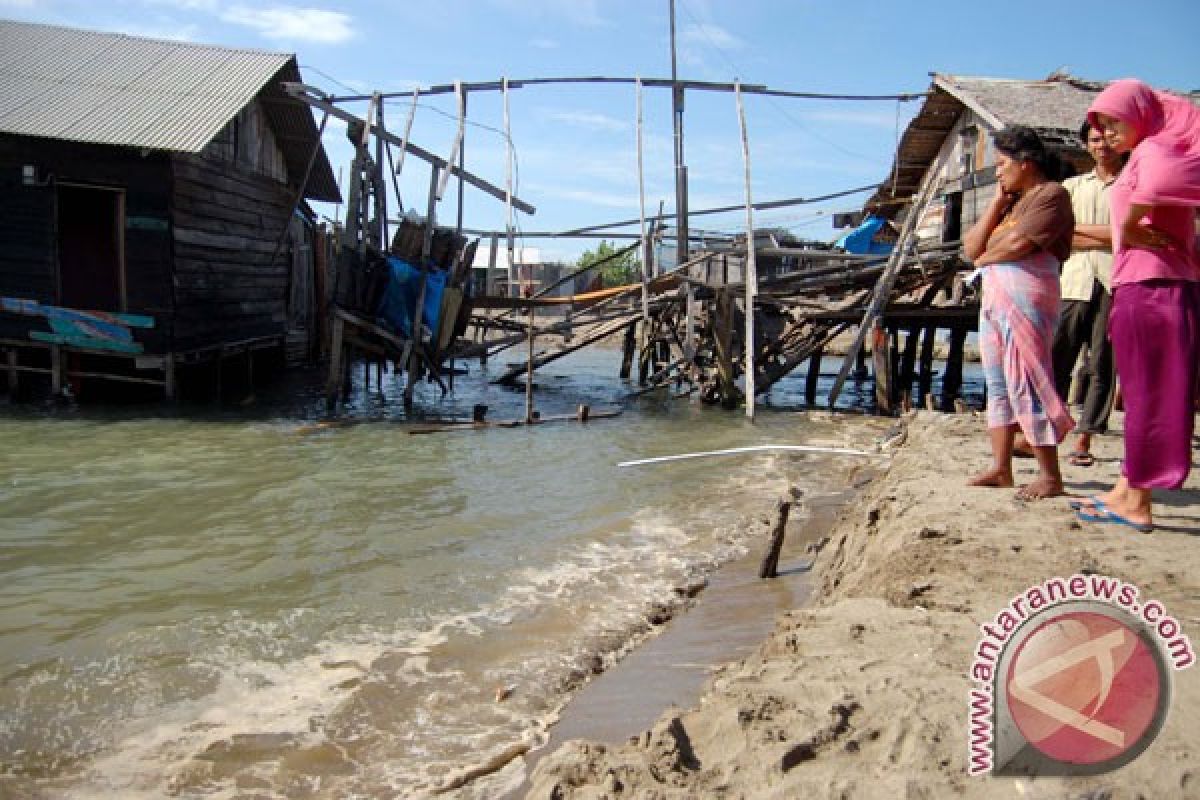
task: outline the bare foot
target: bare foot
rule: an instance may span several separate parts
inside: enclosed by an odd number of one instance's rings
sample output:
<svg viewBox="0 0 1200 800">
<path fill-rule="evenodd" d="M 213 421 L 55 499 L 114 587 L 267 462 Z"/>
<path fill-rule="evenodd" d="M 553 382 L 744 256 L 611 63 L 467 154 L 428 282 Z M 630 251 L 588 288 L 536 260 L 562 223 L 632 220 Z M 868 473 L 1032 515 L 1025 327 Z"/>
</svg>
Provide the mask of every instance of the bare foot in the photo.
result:
<svg viewBox="0 0 1200 800">
<path fill-rule="evenodd" d="M 972 478 L 968 482 L 967 486 L 1006 488 L 1014 486 L 1014 481 L 1011 471 L 994 467 Z"/>
<path fill-rule="evenodd" d="M 1065 495 L 1064 487 L 1060 480 L 1047 477 L 1042 477 L 1018 489 L 1016 495 L 1020 500 L 1036 500 Z"/>
</svg>

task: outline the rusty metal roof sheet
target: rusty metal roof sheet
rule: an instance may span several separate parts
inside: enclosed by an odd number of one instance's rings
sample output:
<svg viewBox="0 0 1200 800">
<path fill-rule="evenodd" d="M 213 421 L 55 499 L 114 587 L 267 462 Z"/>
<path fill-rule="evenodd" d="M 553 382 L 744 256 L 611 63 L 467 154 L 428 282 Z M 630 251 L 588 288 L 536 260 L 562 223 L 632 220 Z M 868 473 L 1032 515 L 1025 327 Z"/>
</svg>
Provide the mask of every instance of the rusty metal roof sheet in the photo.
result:
<svg viewBox="0 0 1200 800">
<path fill-rule="evenodd" d="M 308 106 L 283 94 L 279 82 L 302 80 L 293 54 L 158 40 L 0 19 L 0 133 L 198 154 L 245 106 L 261 95 L 270 101 L 262 103 L 293 177 L 298 182 L 317 141 L 317 129 Z M 336 201 L 341 199 L 326 155 L 322 147 L 313 166 L 305 196 L 317 200 Z"/>
</svg>

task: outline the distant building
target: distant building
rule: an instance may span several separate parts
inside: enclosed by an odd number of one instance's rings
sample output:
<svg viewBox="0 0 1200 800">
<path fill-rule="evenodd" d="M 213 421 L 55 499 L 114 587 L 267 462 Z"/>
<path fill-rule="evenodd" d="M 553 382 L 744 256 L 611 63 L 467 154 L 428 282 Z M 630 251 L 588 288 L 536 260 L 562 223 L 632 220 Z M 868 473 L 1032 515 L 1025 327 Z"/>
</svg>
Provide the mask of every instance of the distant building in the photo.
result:
<svg viewBox="0 0 1200 800">
<path fill-rule="evenodd" d="M 176 367 L 269 348 L 302 357 L 314 343 L 316 294 L 320 288 L 312 213 L 299 200 L 340 201 L 338 189 L 309 107 L 283 93 L 281 82 L 302 80 L 295 55 L 143 38 L 0 20 L 0 242 L 0 350 L 6 351 L 10 380 L 25 372 L 48 370 L 56 386 L 84 374 L 160 383 L 172 394 Z"/>
<path fill-rule="evenodd" d="M 513 264 L 510 268 L 508 252 L 503 240 L 498 240 L 493 262 L 490 240 L 483 239 L 476 251 L 472 265 L 472 274 L 475 292 L 492 296 L 516 296 L 527 286 L 535 293 L 558 280 L 572 268 L 568 265 L 543 261 L 541 250 L 536 247 L 514 247 Z M 572 294 L 577 288 L 573 282 L 568 282 L 549 294 L 563 296 Z"/>
</svg>

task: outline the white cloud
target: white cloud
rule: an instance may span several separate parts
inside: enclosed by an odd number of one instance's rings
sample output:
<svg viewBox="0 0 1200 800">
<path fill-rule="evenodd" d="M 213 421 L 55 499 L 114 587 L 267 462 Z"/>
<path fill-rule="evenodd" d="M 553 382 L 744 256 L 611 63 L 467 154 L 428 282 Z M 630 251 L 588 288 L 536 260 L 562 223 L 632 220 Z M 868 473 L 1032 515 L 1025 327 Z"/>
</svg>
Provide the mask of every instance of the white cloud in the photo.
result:
<svg viewBox="0 0 1200 800">
<path fill-rule="evenodd" d="M 292 41 L 305 41 L 326 44 L 339 44 L 353 38 L 352 17 L 340 12 L 290 6 L 275 6 L 264 8 L 254 8 L 239 5 L 230 7 L 219 14 L 223 21 L 254 29 L 265 38 Z"/>
<path fill-rule="evenodd" d="M 0 8 L 29 9 L 34 7 L 36 3 L 36 0 L 0 0 Z"/>
<path fill-rule="evenodd" d="M 548 119 L 575 127 L 606 132 L 620 132 L 629 130 L 631 124 L 601 113 L 585 111 L 554 111 L 547 114 Z"/>
<path fill-rule="evenodd" d="M 537 38 L 530 41 L 530 46 L 536 49 L 547 50 L 554 50 L 560 48 L 561 45 L 558 41 L 546 38 Z"/>
<path fill-rule="evenodd" d="M 713 47 L 723 50 L 737 50 L 745 47 L 745 42 L 722 27 L 711 23 L 693 23 L 681 29 L 678 36 L 679 42 L 687 46 L 699 48 L 709 48 Z"/>
</svg>

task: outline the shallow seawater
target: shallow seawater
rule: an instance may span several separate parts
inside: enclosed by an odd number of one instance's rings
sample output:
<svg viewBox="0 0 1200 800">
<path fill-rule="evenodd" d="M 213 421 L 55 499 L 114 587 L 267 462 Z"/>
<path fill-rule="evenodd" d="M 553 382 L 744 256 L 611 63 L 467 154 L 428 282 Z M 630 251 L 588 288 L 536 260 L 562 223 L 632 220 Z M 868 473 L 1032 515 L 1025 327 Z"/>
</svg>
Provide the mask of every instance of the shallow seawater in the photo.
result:
<svg viewBox="0 0 1200 800">
<path fill-rule="evenodd" d="M 490 420 L 523 417 L 524 393 L 486 383 L 504 367 L 470 368 L 447 397 L 422 384 L 414 416 L 400 411 L 398 383 L 356 389 L 337 426 L 321 427 L 320 376 L 290 377 L 249 406 L 233 408 L 5 409 L 0 417 L 0 797 L 403 797 L 424 795 L 457 771 L 523 741 L 537 747 L 571 691 L 650 631 L 647 610 L 678 599 L 675 590 L 745 552 L 758 521 L 787 487 L 798 484 L 815 494 L 840 490 L 847 465 L 830 456 L 771 453 L 619 469 L 616 463 L 642 457 L 771 443 L 870 447 L 888 423 L 854 414 L 794 415 L 796 386 L 786 381 L 754 420 L 660 395 L 625 401 L 629 387 L 614 379 L 620 354 L 598 349 L 557 362 L 538 373 L 537 406 L 544 415 L 570 414 L 579 403 L 624 411 L 615 419 L 412 435 L 413 420 L 468 416 L 474 403 L 488 404 Z M 492 797 L 498 788 L 484 780 L 458 795 Z M 850 403 L 867 389 L 851 387 Z"/>
</svg>

